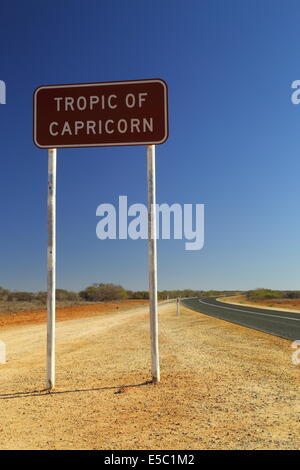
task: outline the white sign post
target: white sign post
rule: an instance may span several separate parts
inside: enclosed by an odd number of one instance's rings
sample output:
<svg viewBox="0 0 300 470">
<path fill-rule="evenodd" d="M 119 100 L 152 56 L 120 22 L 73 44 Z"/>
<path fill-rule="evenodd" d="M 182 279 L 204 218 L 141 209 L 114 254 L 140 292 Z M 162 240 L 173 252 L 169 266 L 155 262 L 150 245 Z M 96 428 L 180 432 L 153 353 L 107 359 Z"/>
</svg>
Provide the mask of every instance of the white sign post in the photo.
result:
<svg viewBox="0 0 300 470">
<path fill-rule="evenodd" d="M 34 95 L 34 142 L 39 148 L 48 149 L 48 279 L 47 286 L 48 290 L 47 303 L 48 318 L 47 325 L 47 372 L 46 387 L 51 390 L 55 385 L 55 362 L 56 272 L 56 162 L 57 148 L 94 147 L 108 146 L 147 145 L 148 203 L 148 251 L 149 273 L 150 329 L 152 368 L 152 379 L 154 383 L 160 381 L 158 337 L 157 278 L 155 168 L 155 144 L 163 144 L 168 139 L 168 108 L 167 85 L 163 80 L 157 79 L 142 80 L 42 86 L 36 89 Z"/>
<path fill-rule="evenodd" d="M 156 235 L 156 191 L 155 168 L 155 145 L 149 145 L 147 148 L 147 167 L 148 189 L 148 253 L 149 275 L 149 290 L 150 312 L 150 335 L 151 347 L 152 369 L 152 379 L 154 383 L 160 382 L 160 368 L 159 357 L 158 334 L 158 316 L 157 293 L 157 264 Z"/>
<path fill-rule="evenodd" d="M 56 163 L 57 149 L 49 149 L 48 152 L 48 252 L 47 256 L 48 260 L 47 298 L 47 312 L 48 317 L 47 322 L 47 378 L 46 387 L 51 390 L 55 385 L 55 328 L 56 306 Z"/>
<path fill-rule="evenodd" d="M 176 302 L 177 306 L 176 311 L 177 315 L 180 315 L 180 298 L 177 298 Z"/>
</svg>

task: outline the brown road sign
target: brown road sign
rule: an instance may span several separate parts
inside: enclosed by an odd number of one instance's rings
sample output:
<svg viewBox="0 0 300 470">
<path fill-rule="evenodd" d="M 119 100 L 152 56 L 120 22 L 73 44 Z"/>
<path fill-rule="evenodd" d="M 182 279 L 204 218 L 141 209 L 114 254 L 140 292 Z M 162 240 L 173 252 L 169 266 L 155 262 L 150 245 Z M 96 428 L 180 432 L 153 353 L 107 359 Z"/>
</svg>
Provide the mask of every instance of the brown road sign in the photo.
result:
<svg viewBox="0 0 300 470">
<path fill-rule="evenodd" d="M 38 147 L 44 148 L 143 145 L 160 144 L 166 141 L 168 137 L 168 128 L 167 85 L 163 80 L 157 79 L 144 80 L 63 85 L 43 86 L 36 89 L 34 96 L 34 142 Z"/>
</svg>

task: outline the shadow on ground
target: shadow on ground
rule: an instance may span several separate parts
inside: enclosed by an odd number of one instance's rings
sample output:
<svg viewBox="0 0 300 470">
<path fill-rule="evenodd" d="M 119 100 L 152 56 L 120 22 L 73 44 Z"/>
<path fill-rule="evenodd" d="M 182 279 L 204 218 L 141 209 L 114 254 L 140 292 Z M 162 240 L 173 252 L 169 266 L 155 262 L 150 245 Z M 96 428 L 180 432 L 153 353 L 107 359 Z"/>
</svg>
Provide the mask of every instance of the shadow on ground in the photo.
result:
<svg viewBox="0 0 300 470">
<path fill-rule="evenodd" d="M 153 381 L 147 381 L 145 382 L 136 384 L 116 386 L 111 386 L 95 388 L 91 388 L 70 390 L 63 390 L 59 391 L 46 389 L 39 390 L 35 390 L 24 392 L 19 392 L 4 394 L 0 394 L 0 400 L 5 400 L 19 398 L 35 397 L 50 396 L 58 395 L 63 394 L 74 393 L 100 391 L 115 390 L 115 394 L 125 393 L 127 389 L 136 388 L 153 384 Z"/>
</svg>

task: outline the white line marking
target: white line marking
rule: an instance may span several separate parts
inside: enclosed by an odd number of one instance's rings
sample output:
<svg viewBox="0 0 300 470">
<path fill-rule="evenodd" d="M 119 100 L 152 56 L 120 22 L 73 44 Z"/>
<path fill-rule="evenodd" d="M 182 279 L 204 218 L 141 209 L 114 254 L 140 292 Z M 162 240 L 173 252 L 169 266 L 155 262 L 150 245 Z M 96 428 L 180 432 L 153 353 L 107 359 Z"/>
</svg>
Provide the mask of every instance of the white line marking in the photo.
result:
<svg viewBox="0 0 300 470">
<path fill-rule="evenodd" d="M 199 300 L 199 302 L 210 306 L 212 307 L 216 306 L 215 307 L 223 309 L 223 308 L 226 309 L 244 312 L 244 313 L 248 313 L 256 315 L 268 316 L 278 318 L 286 319 L 296 321 L 300 321 L 300 318 L 295 318 L 282 316 L 271 314 L 256 312 L 249 311 L 236 308 L 226 307 L 220 306 L 213 304 L 212 304 Z"/>
</svg>

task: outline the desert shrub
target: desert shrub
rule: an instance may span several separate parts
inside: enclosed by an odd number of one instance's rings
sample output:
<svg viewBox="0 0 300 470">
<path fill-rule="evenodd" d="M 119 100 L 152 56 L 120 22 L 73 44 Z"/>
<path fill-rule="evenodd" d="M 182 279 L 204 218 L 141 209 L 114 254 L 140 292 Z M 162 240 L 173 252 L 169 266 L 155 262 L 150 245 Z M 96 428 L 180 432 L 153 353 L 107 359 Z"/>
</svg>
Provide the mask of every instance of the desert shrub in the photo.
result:
<svg viewBox="0 0 300 470">
<path fill-rule="evenodd" d="M 284 294 L 284 298 L 289 299 L 299 299 L 300 297 L 300 291 L 285 291 Z"/>
<path fill-rule="evenodd" d="M 7 301 L 10 291 L 0 286 L 0 301 Z"/>
<path fill-rule="evenodd" d="M 78 301 L 80 298 L 77 292 L 69 291 L 62 289 L 56 289 L 56 297 L 57 301 Z"/>
<path fill-rule="evenodd" d="M 277 291 L 269 289 L 261 288 L 257 288 L 259 289 L 252 290 L 247 292 L 246 295 L 247 299 L 257 301 L 262 300 L 273 299 L 277 299 L 282 298 L 283 294 L 279 291 Z"/>
<path fill-rule="evenodd" d="M 127 298 L 127 293 L 125 289 L 120 285 L 108 284 L 95 284 L 88 287 L 83 291 L 79 293 L 80 298 L 89 301 L 97 301 L 102 302 L 100 301 L 121 300 Z"/>
<path fill-rule="evenodd" d="M 145 300 L 149 299 L 149 292 L 147 291 L 134 291 L 133 293 L 132 291 L 130 298 L 128 294 L 128 296 L 129 298 L 137 300 L 139 299 L 141 300 Z"/>
<path fill-rule="evenodd" d="M 8 301 L 27 302 L 32 302 L 30 301 L 34 300 L 34 294 L 30 292 L 17 291 L 15 292 L 10 292 L 8 295 L 7 299 Z"/>
<path fill-rule="evenodd" d="M 44 292 L 43 291 L 35 293 L 35 301 L 39 303 L 44 303 L 42 304 L 46 303 L 47 299 L 47 292 Z"/>
</svg>

